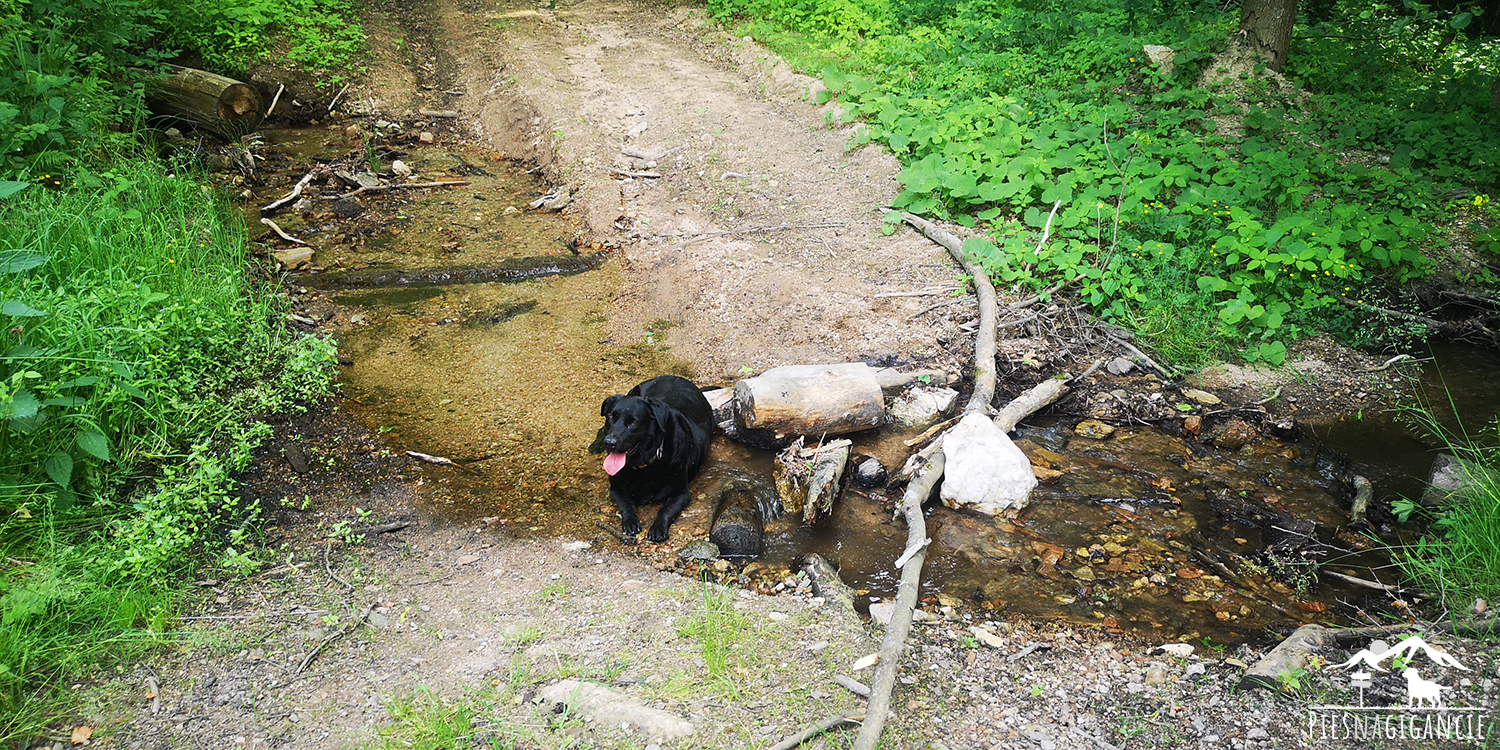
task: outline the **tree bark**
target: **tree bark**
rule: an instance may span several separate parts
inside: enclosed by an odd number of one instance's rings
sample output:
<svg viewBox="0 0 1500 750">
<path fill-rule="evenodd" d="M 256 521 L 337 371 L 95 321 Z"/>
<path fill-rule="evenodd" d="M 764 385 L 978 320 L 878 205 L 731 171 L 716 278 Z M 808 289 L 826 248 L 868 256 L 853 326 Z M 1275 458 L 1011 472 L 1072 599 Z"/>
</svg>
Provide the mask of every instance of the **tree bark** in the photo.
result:
<svg viewBox="0 0 1500 750">
<path fill-rule="evenodd" d="M 1240 43 L 1260 55 L 1270 69 L 1280 72 L 1287 61 L 1297 9 L 1297 0 L 1246 0 L 1242 6 L 1241 17 L 1238 31 Z"/>
<path fill-rule="evenodd" d="M 168 75 L 148 84 L 147 103 L 153 113 L 182 122 L 190 127 L 209 132 L 228 142 L 232 142 L 256 130 L 263 116 L 260 95 L 254 88 L 242 82 L 196 69 L 168 65 Z"/>
<path fill-rule="evenodd" d="M 821 365 L 796 365 L 774 368 L 754 378 L 741 380 L 735 384 L 735 396 L 739 406 L 737 414 L 743 428 L 769 430 L 779 435 L 800 434 L 818 438 L 825 435 L 841 434 L 881 426 L 885 413 L 883 392 L 875 369 L 861 363 Z"/>
</svg>

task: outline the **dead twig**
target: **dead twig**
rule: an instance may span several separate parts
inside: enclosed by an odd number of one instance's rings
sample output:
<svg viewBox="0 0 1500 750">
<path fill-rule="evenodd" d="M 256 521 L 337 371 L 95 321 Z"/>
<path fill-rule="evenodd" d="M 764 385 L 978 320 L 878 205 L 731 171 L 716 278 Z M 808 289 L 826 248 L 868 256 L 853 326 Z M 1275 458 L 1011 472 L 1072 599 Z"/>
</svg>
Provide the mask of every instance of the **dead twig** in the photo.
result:
<svg viewBox="0 0 1500 750">
<path fill-rule="evenodd" d="M 954 293 L 958 289 L 955 285 L 925 289 L 908 291 L 879 293 L 874 295 L 874 298 L 885 298 L 930 296 Z"/>
<path fill-rule="evenodd" d="M 439 578 L 413 583 L 398 583 L 397 585 L 412 587 L 428 585 L 441 582 L 449 579 L 455 576 L 457 572 L 450 572 L 450 573 Z"/>
<path fill-rule="evenodd" d="M 774 746 L 769 750 L 790 750 L 813 738 L 831 729 L 846 723 L 859 723 L 864 719 L 865 711 L 852 711 L 838 714 L 827 718 L 805 729 L 800 733 L 788 737 Z"/>
<path fill-rule="evenodd" d="M 329 103 L 325 116 L 331 115 L 332 112 L 338 101 L 348 89 L 352 83 L 352 81 L 345 84 Z"/>
<path fill-rule="evenodd" d="M 631 171 L 623 170 L 609 166 L 601 166 L 602 169 L 618 175 L 634 178 L 643 178 L 658 179 L 663 176 L 661 173 L 648 171 Z"/>
<path fill-rule="evenodd" d="M 1333 577 L 1351 584 L 1375 590 L 1387 592 L 1395 592 L 1399 591 L 1400 586 L 1379 583 L 1377 582 L 1344 574 L 1329 570 L 1320 570 L 1319 574 Z"/>
<path fill-rule="evenodd" d="M 331 544 L 324 544 L 323 551 L 323 563 L 325 571 L 329 577 L 341 584 L 349 591 L 353 591 L 356 588 L 333 572 L 329 563 L 329 550 Z"/>
<path fill-rule="evenodd" d="M 409 450 L 404 453 L 420 461 L 436 465 L 450 466 L 469 473 L 478 473 L 472 469 L 445 457 L 432 455 Z"/>
<path fill-rule="evenodd" d="M 266 110 L 264 114 L 265 117 L 270 117 L 274 111 L 279 99 L 285 88 L 284 84 L 279 84 L 278 89 L 274 96 L 269 106 Z"/>
<path fill-rule="evenodd" d="M 957 298 L 953 298 L 936 303 L 925 308 L 907 317 L 907 321 L 913 320 L 921 316 L 939 309 L 957 304 L 963 300 Z"/>
<path fill-rule="evenodd" d="M 1171 380 L 1172 374 L 1143 352 L 1138 348 L 1126 341 L 1113 335 L 1106 335 L 1108 340 L 1125 349 L 1139 359 L 1145 364 L 1158 372 L 1165 378 Z"/>
<path fill-rule="evenodd" d="M 373 186 L 363 186 L 353 191 L 339 195 L 332 199 L 342 200 L 366 193 L 382 192 L 401 189 L 432 188 L 462 186 L 472 184 L 467 180 L 455 180 L 453 181 L 441 181 L 417 183 L 402 183 Z"/>
<path fill-rule="evenodd" d="M 857 680 L 843 675 L 834 675 L 834 681 L 851 692 L 861 697 L 866 698 L 870 696 L 871 692 L 870 688 Z"/>
<path fill-rule="evenodd" d="M 603 522 L 596 522 L 596 526 L 609 533 L 621 543 L 627 545 L 632 545 L 636 542 L 632 539 L 624 536 L 622 532 Z"/>
<path fill-rule="evenodd" d="M 283 230 L 271 219 L 264 217 L 260 219 L 261 223 L 269 227 L 275 233 L 283 239 L 296 244 L 307 246 L 309 243 L 306 242 L 290 235 Z"/>
<path fill-rule="evenodd" d="M 1408 354 L 1400 354 L 1389 359 L 1380 365 L 1364 369 L 1364 372 L 1371 373 L 1386 370 L 1395 364 L 1404 362 L 1414 359 Z"/>
<path fill-rule="evenodd" d="M 903 442 L 906 447 L 912 447 L 922 443 L 938 433 L 957 423 L 960 418 L 956 416 L 932 426 L 919 435 Z"/>
<path fill-rule="evenodd" d="M 374 609 L 376 605 L 372 602 L 367 607 L 364 612 L 354 623 L 334 634 L 329 636 L 322 641 L 302 659 L 293 673 L 294 676 L 299 675 L 324 648 L 348 635 L 352 631 L 365 623 L 369 615 Z"/>
<path fill-rule="evenodd" d="M 703 238 L 721 236 L 725 236 L 800 229 L 840 228 L 846 225 L 841 222 L 826 222 L 824 223 L 800 224 L 787 224 L 751 227 L 717 231 L 680 234 L 676 236 L 689 238 L 687 242 L 693 242 Z"/>
</svg>

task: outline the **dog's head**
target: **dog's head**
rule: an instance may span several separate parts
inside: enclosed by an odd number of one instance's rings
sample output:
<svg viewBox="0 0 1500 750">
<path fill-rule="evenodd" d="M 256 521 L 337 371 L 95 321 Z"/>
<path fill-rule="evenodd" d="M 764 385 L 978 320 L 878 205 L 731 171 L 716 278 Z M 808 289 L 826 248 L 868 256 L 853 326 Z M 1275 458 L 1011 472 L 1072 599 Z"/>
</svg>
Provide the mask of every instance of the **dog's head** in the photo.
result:
<svg viewBox="0 0 1500 750">
<path fill-rule="evenodd" d="M 603 466 L 612 477 L 627 466 L 640 467 L 648 465 L 660 457 L 671 417 L 671 407 L 659 399 L 647 397 L 614 395 L 607 398 L 602 404 L 601 414 L 606 420 L 601 432 L 601 446 L 607 454 Z"/>
</svg>

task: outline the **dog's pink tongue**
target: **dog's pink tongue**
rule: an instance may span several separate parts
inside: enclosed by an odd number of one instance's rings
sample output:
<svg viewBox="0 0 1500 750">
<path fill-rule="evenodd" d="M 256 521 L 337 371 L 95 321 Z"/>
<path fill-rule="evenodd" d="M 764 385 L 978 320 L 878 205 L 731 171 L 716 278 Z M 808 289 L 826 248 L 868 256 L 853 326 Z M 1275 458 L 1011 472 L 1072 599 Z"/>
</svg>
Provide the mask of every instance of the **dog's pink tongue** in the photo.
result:
<svg viewBox="0 0 1500 750">
<path fill-rule="evenodd" d="M 613 476 L 626 466 L 627 458 L 627 454 L 623 453 L 608 453 L 603 462 L 604 469 L 608 475 Z"/>
</svg>

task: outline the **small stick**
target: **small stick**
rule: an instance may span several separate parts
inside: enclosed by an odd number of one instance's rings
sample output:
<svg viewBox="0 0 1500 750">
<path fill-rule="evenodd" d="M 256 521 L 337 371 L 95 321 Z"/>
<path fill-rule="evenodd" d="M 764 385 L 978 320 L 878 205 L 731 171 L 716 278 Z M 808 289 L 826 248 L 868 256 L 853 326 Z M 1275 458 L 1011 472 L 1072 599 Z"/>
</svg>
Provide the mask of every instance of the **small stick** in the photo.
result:
<svg viewBox="0 0 1500 750">
<path fill-rule="evenodd" d="M 340 195 L 333 199 L 341 200 L 365 193 L 382 192 L 400 189 L 427 188 L 461 186 L 472 184 L 467 180 L 456 180 L 454 181 L 444 181 L 417 183 L 406 183 L 383 185 L 371 187 L 361 187 L 351 192 Z"/>
<path fill-rule="evenodd" d="M 750 227 L 740 229 L 682 234 L 676 236 L 689 238 L 688 243 L 706 237 L 722 236 L 799 229 L 841 228 L 846 224 L 837 221 L 836 223 L 820 223 L 796 225 L 787 224 L 770 226 Z"/>
<path fill-rule="evenodd" d="M 279 84 L 278 89 L 265 113 L 265 117 L 270 117 L 274 111 L 279 99 L 285 88 L 284 84 Z"/>
<path fill-rule="evenodd" d="M 449 574 L 435 579 L 413 583 L 399 583 L 398 585 L 413 587 L 428 585 L 450 579 L 456 575 L 456 572 L 450 572 Z"/>
<path fill-rule="evenodd" d="M 1348 307 L 1358 309 L 1388 317 L 1420 323 L 1436 330 L 1442 330 L 1448 327 L 1443 322 L 1429 317 L 1407 313 L 1357 302 L 1346 298 L 1341 298 L 1341 303 Z"/>
<path fill-rule="evenodd" d="M 1100 358 L 1081 374 L 1075 378 L 1070 379 L 1070 382 L 1075 381 L 1082 380 L 1092 375 L 1105 363 L 1105 359 Z"/>
<path fill-rule="evenodd" d="M 913 320 L 921 316 L 938 309 L 960 303 L 963 300 L 959 298 L 951 298 L 931 305 L 907 317 L 907 321 Z"/>
<path fill-rule="evenodd" d="M 345 84 L 330 102 L 325 116 L 331 115 L 332 111 L 340 97 L 345 93 L 352 83 L 352 81 Z"/>
<path fill-rule="evenodd" d="M 662 178 L 662 173 L 647 171 L 631 171 L 623 170 L 608 166 L 603 166 L 600 168 L 618 175 L 635 178 Z"/>
<path fill-rule="evenodd" d="M 870 688 L 857 680 L 843 675 L 835 675 L 834 680 L 836 683 L 861 697 L 868 698 L 870 695 Z"/>
<path fill-rule="evenodd" d="M 289 194 L 261 208 L 260 211 L 262 215 L 269 215 L 287 203 L 295 199 L 312 180 L 319 174 L 321 170 L 316 169 L 306 174 L 293 188 Z"/>
<path fill-rule="evenodd" d="M 330 544 L 325 544 L 323 550 L 323 563 L 326 574 L 341 584 L 347 589 L 352 592 L 355 588 L 354 586 L 343 579 L 333 572 L 329 563 L 329 552 Z"/>
<path fill-rule="evenodd" d="M 396 521 L 373 527 L 360 528 L 351 530 L 351 534 L 364 535 L 371 535 L 388 533 L 406 528 L 411 524 L 407 521 Z"/>
<path fill-rule="evenodd" d="M 1158 364 L 1138 348 L 1120 338 L 1107 334 L 1107 338 L 1111 341 L 1124 348 L 1139 358 L 1146 364 L 1161 373 L 1164 377 L 1171 378 L 1170 373 Z"/>
<path fill-rule="evenodd" d="M 322 650 L 330 644 L 342 638 L 365 623 L 369 615 L 374 609 L 376 605 L 372 602 L 367 607 L 363 614 L 351 625 L 321 641 L 314 649 L 305 656 L 294 671 L 293 676 L 299 675 Z"/>
<path fill-rule="evenodd" d="M 1371 373 L 1386 370 L 1394 364 L 1412 360 L 1412 357 L 1408 354 L 1401 354 L 1387 360 L 1381 365 L 1365 369 L 1364 372 Z"/>
<path fill-rule="evenodd" d="M 1036 253 L 1039 253 L 1042 247 L 1050 236 L 1050 231 L 1055 215 L 1061 204 L 1061 199 L 1054 203 L 1044 228 L 1044 232 L 1036 247 Z"/>
<path fill-rule="evenodd" d="M 790 750 L 820 734 L 845 723 L 861 723 L 865 715 L 864 711 L 855 711 L 838 714 L 827 718 L 805 729 L 798 734 L 790 736 L 774 746 L 769 750 Z"/>
<path fill-rule="evenodd" d="M 961 417 L 956 416 L 932 426 L 921 434 L 904 442 L 905 447 L 911 447 L 920 444 L 939 432 L 956 423 Z"/>
<path fill-rule="evenodd" d="M 948 294 L 957 290 L 957 286 L 947 286 L 928 289 L 899 292 L 891 292 L 875 294 L 873 298 L 888 298 L 903 297 L 930 296 L 942 294 Z"/>
<path fill-rule="evenodd" d="M 467 473 L 478 473 L 474 470 L 445 457 L 432 455 L 408 450 L 405 454 L 424 462 L 438 465 L 451 466 Z"/>
<path fill-rule="evenodd" d="M 266 225 L 270 228 L 279 236 L 283 239 L 290 242 L 301 245 L 307 246 L 310 244 L 288 234 L 283 230 L 271 219 L 264 217 L 260 219 L 261 223 Z"/>
<path fill-rule="evenodd" d="M 1329 570 L 1321 570 L 1320 573 L 1324 575 L 1328 575 L 1351 584 L 1385 592 L 1395 592 L 1399 590 L 1399 587 L 1395 585 L 1383 584 L 1377 582 L 1348 575 Z"/>
<path fill-rule="evenodd" d="M 1251 402 L 1252 405 L 1263 405 L 1280 397 L 1282 389 L 1279 385 L 1270 396 L 1257 401 Z"/>
<path fill-rule="evenodd" d="M 160 696 L 159 698 L 160 686 L 158 680 L 154 675 L 148 675 L 146 678 L 148 692 L 150 699 L 150 711 L 152 715 L 156 715 L 160 713 Z"/>
<path fill-rule="evenodd" d="M 419 114 L 426 117 L 445 119 L 455 119 L 459 117 L 459 113 L 454 110 L 436 110 L 423 107 L 418 110 Z"/>
<path fill-rule="evenodd" d="M 634 540 L 623 535 L 624 534 L 603 522 L 596 522 L 597 526 L 610 534 L 623 544 L 632 546 L 635 542 Z"/>
</svg>

